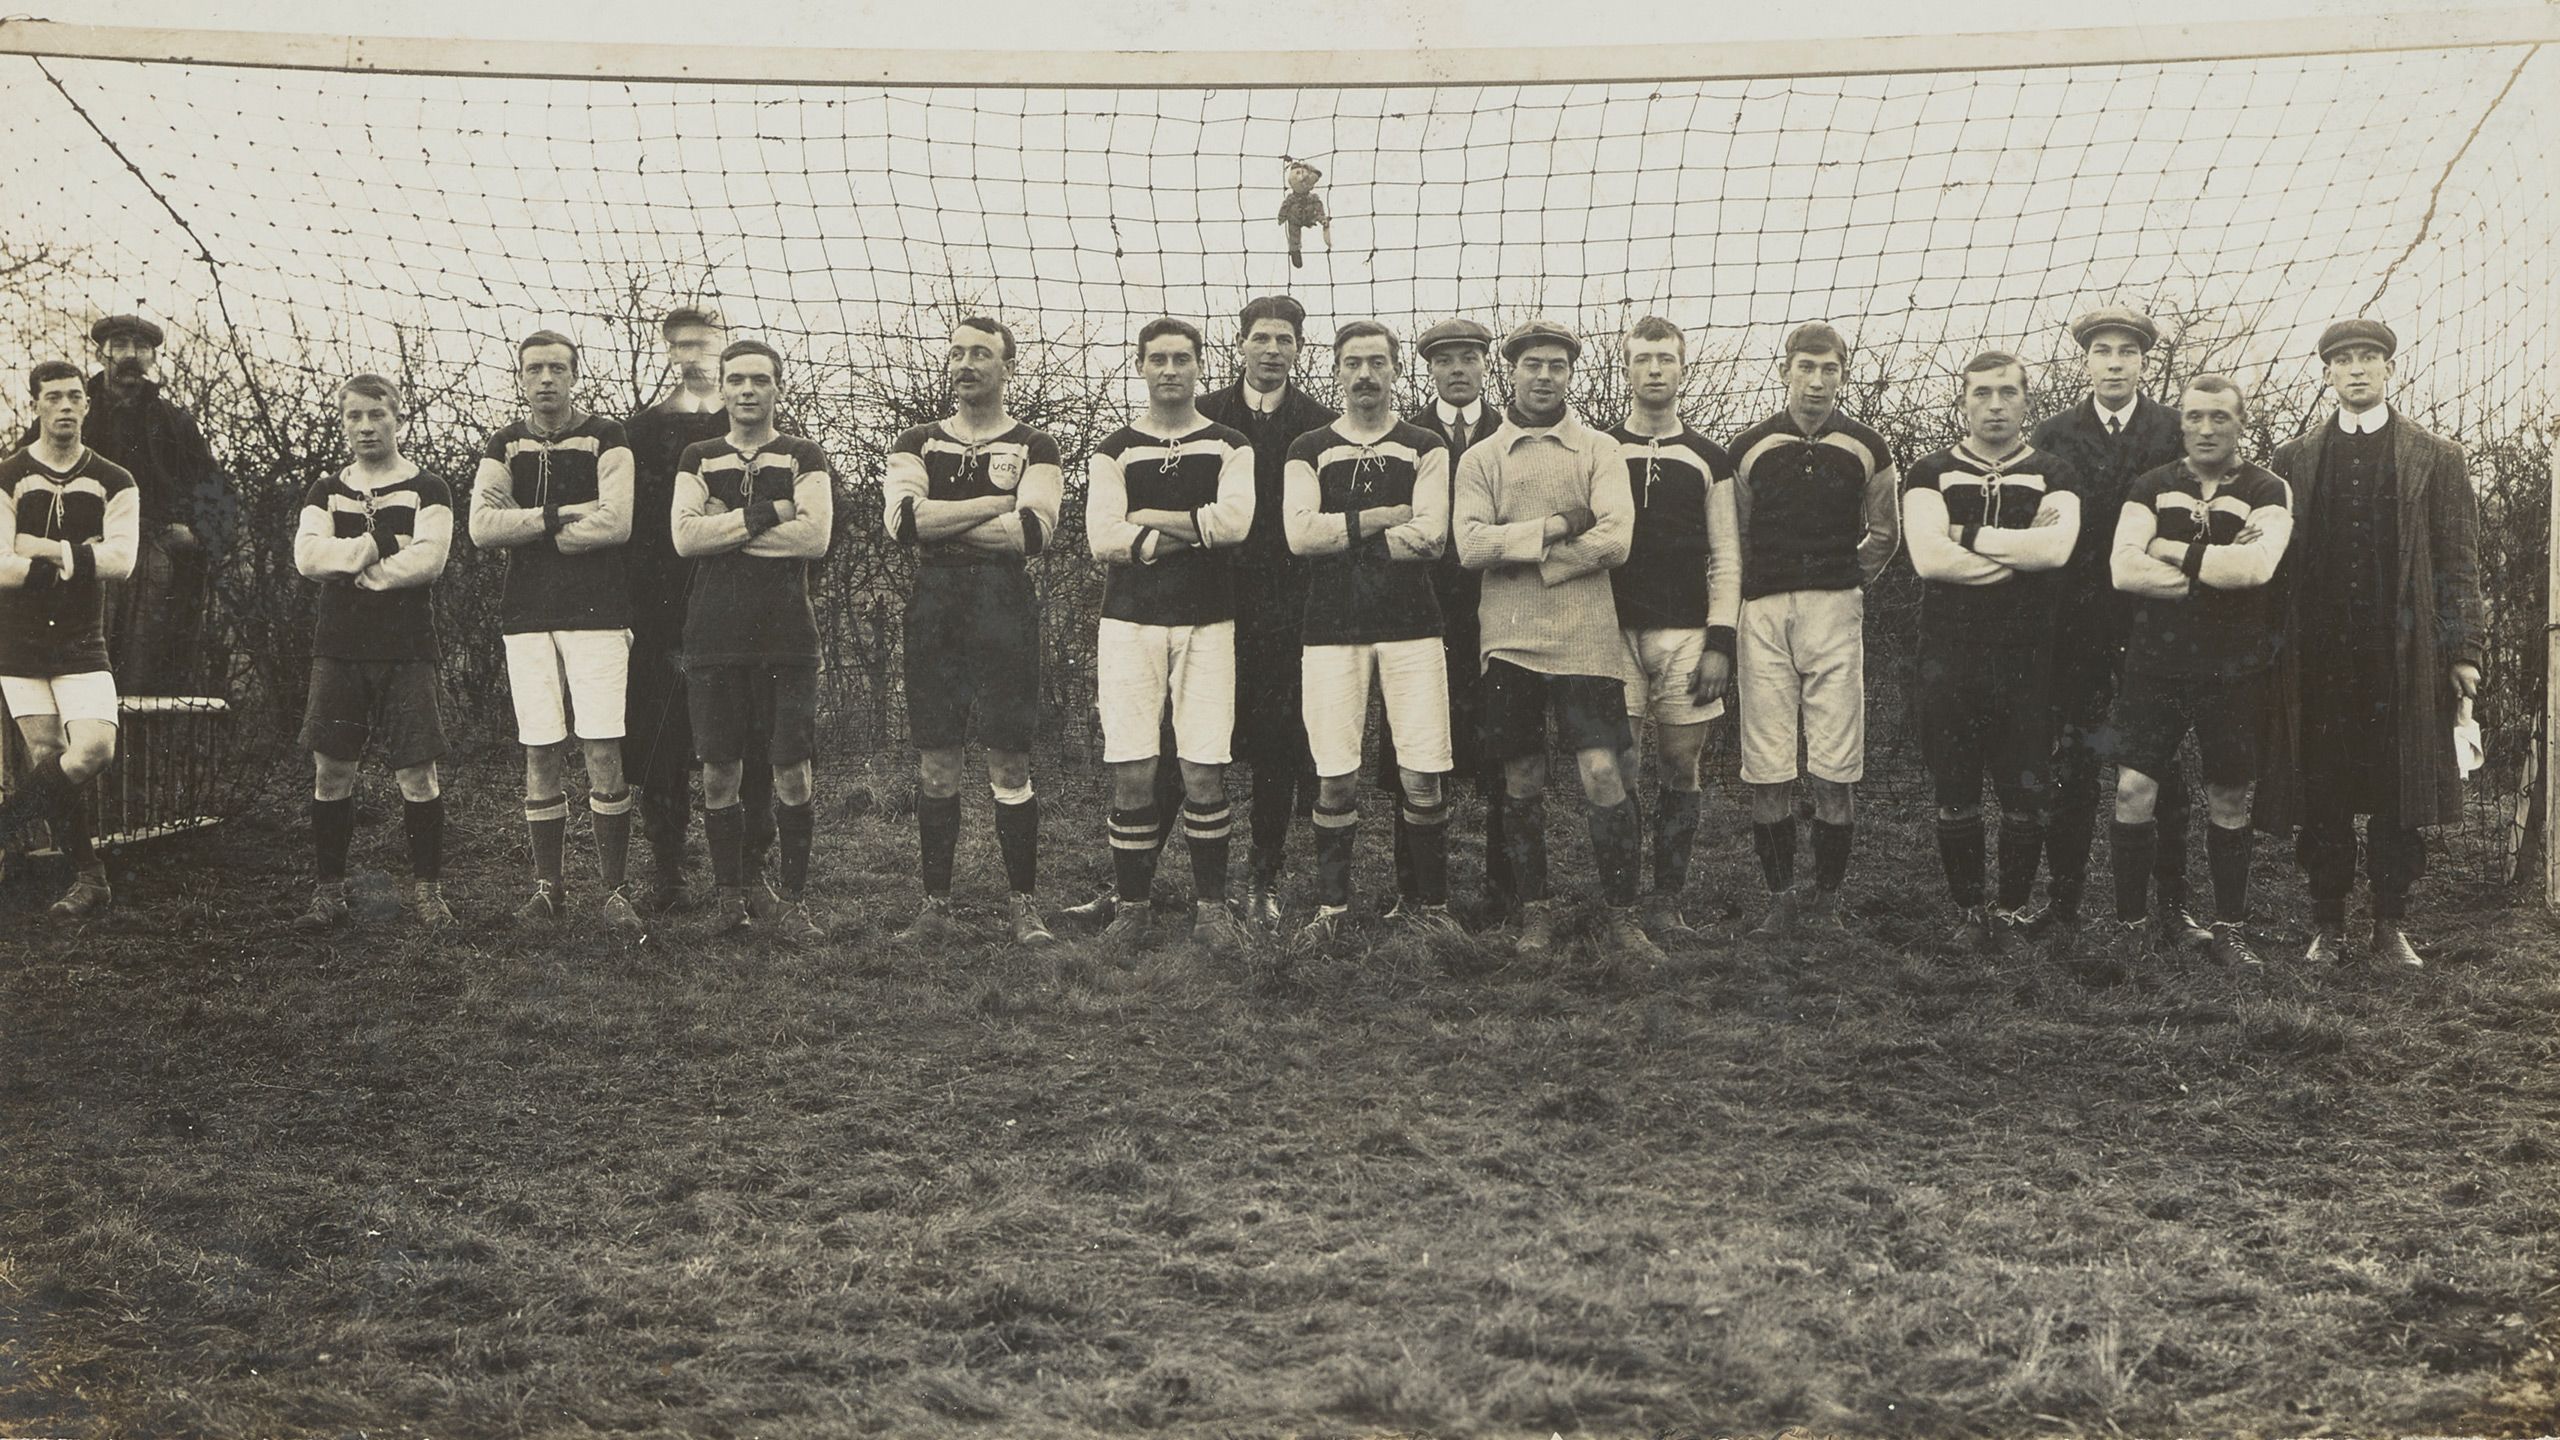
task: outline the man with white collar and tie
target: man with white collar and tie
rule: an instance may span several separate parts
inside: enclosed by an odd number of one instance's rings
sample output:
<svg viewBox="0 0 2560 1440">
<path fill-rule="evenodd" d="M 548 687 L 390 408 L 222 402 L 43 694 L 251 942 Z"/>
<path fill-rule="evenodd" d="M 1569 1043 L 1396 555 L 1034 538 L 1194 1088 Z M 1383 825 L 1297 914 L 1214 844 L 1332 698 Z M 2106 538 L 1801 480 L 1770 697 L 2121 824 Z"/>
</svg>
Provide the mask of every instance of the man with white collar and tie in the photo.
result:
<svg viewBox="0 0 2560 1440">
<path fill-rule="evenodd" d="M 2109 760 L 2110 712 L 2121 683 L 2129 601 L 2113 587 L 2108 561 L 2124 496 L 2134 478 L 2181 460 L 2184 446 L 2177 411 L 2143 393 L 2140 385 L 2159 331 L 2150 317 L 2129 305 L 2107 305 L 2077 316 L 2069 329 L 2081 352 L 2090 391 L 2079 403 L 2037 425 L 2029 440 L 2034 449 L 2066 460 L 2078 477 L 2081 528 L 2057 590 L 2053 695 L 2058 723 L 2050 814 L 2044 827 L 2049 903 L 2029 915 L 2024 929 L 2056 958 L 2067 958 L 2076 945 L 2100 800 L 2100 771 Z M 2181 766 L 2157 776 L 2154 890 L 2161 916 L 2179 946 L 2201 945 L 2211 936 L 2187 908 L 2187 842 L 2190 807 Z"/>
<path fill-rule="evenodd" d="M 1482 576 L 1461 564 L 1453 543 L 1433 566 L 1433 581 L 1442 619 L 1455 776 L 1472 776 L 1484 807 L 1484 852 L 1481 903 L 1488 924 L 1508 914 L 1512 889 L 1505 847 L 1500 769 L 1485 760 L 1480 731 L 1480 677 L 1478 608 Z M 1492 435 L 1501 425 L 1500 411 L 1485 399 L 1485 379 L 1493 336 L 1487 328 L 1469 319 L 1451 318 L 1426 329 L 1415 345 L 1430 374 L 1435 399 L 1410 413 L 1408 420 L 1446 441 L 1452 472 L 1468 448 Z M 1414 848 L 1403 814 L 1400 772 L 1391 736 L 1383 748 L 1376 779 L 1395 799 L 1394 855 L 1400 894 L 1415 893 Z"/>
<path fill-rule="evenodd" d="M 2415 968 L 2423 963 L 2401 928 L 2410 891 L 2425 869 L 2422 828 L 2459 817 L 2461 778 L 2452 735 L 2460 701 L 2475 697 L 2481 680 L 2483 613 L 2477 578 L 2477 505 L 2460 447 L 2394 412 L 2383 397 L 2394 372 L 2397 335 L 2383 322 L 2358 317 L 2327 326 L 2316 346 L 2338 408 L 2312 431 L 2277 448 L 2271 467 L 2294 487 L 2297 540 L 2285 565 L 2286 592 L 2263 783 L 2253 819 L 2272 832 L 2298 824 L 2297 853 L 2312 897 L 2315 935 L 2304 958 L 2317 963 L 2347 958 L 2345 912 L 2357 853 L 2354 817 L 2366 815 L 2366 865 L 2371 891 L 2370 955 L 2379 963 Z"/>
</svg>

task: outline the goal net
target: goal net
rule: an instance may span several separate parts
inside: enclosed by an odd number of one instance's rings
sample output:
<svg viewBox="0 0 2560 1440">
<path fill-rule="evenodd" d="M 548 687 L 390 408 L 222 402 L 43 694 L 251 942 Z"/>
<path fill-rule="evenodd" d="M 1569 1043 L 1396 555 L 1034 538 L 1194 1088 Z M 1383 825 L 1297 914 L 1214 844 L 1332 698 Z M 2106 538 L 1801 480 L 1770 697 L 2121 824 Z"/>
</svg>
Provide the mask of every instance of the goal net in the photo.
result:
<svg viewBox="0 0 2560 1440">
<path fill-rule="evenodd" d="M 222 599 L 240 702 L 292 708 L 309 597 L 290 572 L 291 519 L 308 476 L 341 462 L 327 394 L 352 369 L 392 372 L 423 399 L 410 450 L 453 475 L 512 406 L 512 340 L 545 325 L 583 341 L 590 404 L 622 415 L 665 386 L 654 321 L 672 303 L 707 302 L 790 358 L 793 413 L 841 467 L 840 535 L 823 582 L 831 752 L 897 753 L 904 557 L 878 533 L 881 455 L 900 428 L 943 412 L 938 348 L 959 313 L 999 313 L 1024 339 L 1014 410 L 1056 434 L 1069 455 L 1070 513 L 1057 555 L 1035 568 L 1046 603 L 1045 725 L 1070 761 L 1095 751 L 1088 658 L 1099 577 L 1078 543 L 1081 454 L 1138 404 L 1127 344 L 1158 313 L 1195 319 L 1224 347 L 1246 296 L 1284 290 L 1306 304 L 1313 342 L 1347 319 L 1377 317 L 1407 335 L 1455 313 L 1500 326 L 1542 312 L 1607 337 L 1641 314 L 1667 315 L 1691 335 L 1688 412 L 1709 434 L 1730 435 L 1776 407 L 1774 350 L 1789 325 L 1826 318 L 1857 344 L 1849 407 L 1912 458 L 1953 438 L 1952 376 L 1967 354 L 1996 345 L 2034 360 L 2042 410 L 2077 398 L 2068 316 L 2109 301 L 2141 305 L 2164 324 L 2150 388 L 2208 369 L 2236 375 L 2259 396 L 2259 455 L 2321 412 L 2316 333 L 2350 314 L 2386 318 L 2403 338 L 2394 401 L 2470 450 L 2495 638 L 2489 665 L 2490 766 L 2461 855 L 2494 871 L 2541 711 L 2553 323 L 2553 57 L 2520 42 L 2406 52 L 1738 79 L 1264 88 L 1204 82 L 1119 89 L 577 80 L 141 62 L 59 53 L 0 57 L 20 111 L 0 166 L 0 337 L 9 356 L 79 355 L 96 314 L 139 308 L 171 329 L 164 367 L 237 479 L 240 537 Z M 1916 806 L 1925 792 L 1905 691 L 1917 585 L 1902 568 L 1873 597 L 1871 787 Z M 461 729 L 507 734 L 489 567 L 461 553 L 440 598 Z M 1331 228 L 1303 234 L 1301 266 L 1278 219 L 1288 158 L 1312 162 Z M 1584 414 L 1614 422 L 1624 388 L 1603 343 L 1576 375 Z M 452 71 L 543 69 L 494 44 L 456 51 Z M 2044 64 L 2029 41 L 1983 57 Z M 1316 343 L 1302 380 L 1331 392 Z M 2304 50 L 2327 42 L 2335 22 L 2306 22 Z"/>
</svg>

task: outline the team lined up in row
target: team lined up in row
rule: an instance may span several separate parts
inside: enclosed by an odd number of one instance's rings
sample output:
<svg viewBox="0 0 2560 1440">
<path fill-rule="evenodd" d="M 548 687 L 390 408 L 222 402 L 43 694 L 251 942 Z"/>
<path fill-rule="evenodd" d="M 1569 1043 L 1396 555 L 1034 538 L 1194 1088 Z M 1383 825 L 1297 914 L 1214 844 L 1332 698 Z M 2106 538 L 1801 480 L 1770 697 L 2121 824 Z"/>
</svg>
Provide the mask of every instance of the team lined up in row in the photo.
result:
<svg viewBox="0 0 2560 1440">
<path fill-rule="evenodd" d="M 1200 331 L 1162 318 L 1135 342 L 1148 408 L 1092 454 L 1085 530 L 1108 573 L 1096 647 L 1114 893 L 1081 910 L 1126 942 L 1146 931 L 1155 860 L 1178 803 L 1192 869 L 1195 937 L 1223 946 L 1281 922 L 1280 879 L 1291 816 L 1313 811 L 1320 939 L 1347 916 L 1362 734 L 1373 684 L 1386 705 L 1401 922 L 1449 928 L 1445 777 L 1472 772 L 1486 788 L 1486 909 L 1516 919 L 1522 949 L 1553 944 L 1542 797 L 1549 719 L 1576 756 L 1611 942 L 1642 958 L 1680 934 L 1705 727 L 1733 695 L 1770 909 L 1755 935 L 1836 926 L 1863 766 L 1863 592 L 1906 534 L 1924 598 L 1921 689 L 1941 853 L 1964 945 L 1994 949 L 2020 931 L 2074 945 L 2102 763 L 2116 760 L 2117 945 L 2151 946 L 2154 873 L 2163 932 L 2240 962 L 2253 781 L 2262 823 L 2300 824 L 2323 950 L 2340 948 L 2357 813 L 2370 815 L 2377 949 L 2414 964 L 2398 923 L 2452 757 L 2438 713 L 2477 685 L 2478 607 L 2461 455 L 2381 403 L 2397 340 L 2377 322 L 2343 321 L 2320 338 L 2338 415 L 2261 467 L 2240 458 L 2247 400 L 2229 380 L 2199 376 L 2173 412 L 2139 393 L 2153 322 L 2117 307 L 2075 321 L 2092 394 L 2026 438 L 2028 366 L 1987 351 L 1959 377 L 1963 440 L 1900 473 L 1884 439 L 1837 409 L 1851 350 L 1829 325 L 1799 326 L 1779 362 L 1787 404 L 1724 448 L 1678 415 L 1686 337 L 1654 318 L 1621 337 L 1633 411 L 1613 432 L 1587 428 L 1565 402 L 1581 339 L 1537 320 L 1501 340 L 1510 405 L 1485 397 L 1491 333 L 1456 319 L 1419 338 L 1437 400 L 1408 419 L 1393 410 L 1403 345 L 1385 326 L 1353 321 L 1333 338 L 1339 416 L 1293 384 L 1305 317 L 1288 297 L 1258 298 L 1239 317 L 1245 375 L 1202 397 Z M 833 525 L 825 454 L 776 428 L 783 358 L 688 306 L 665 319 L 676 389 L 623 425 L 576 408 L 577 347 L 547 331 L 517 347 L 526 416 L 489 438 L 469 502 L 472 541 L 510 552 L 501 604 L 536 880 L 525 919 L 565 912 L 563 744 L 582 741 L 609 924 L 633 928 L 680 897 L 689 757 L 701 761 L 717 926 L 822 934 L 806 903 L 817 638 L 806 578 Z M 1063 489 L 1056 444 L 1004 411 L 1016 341 L 997 320 L 955 326 L 946 363 L 955 415 L 898 437 L 887 468 L 884 525 L 919 554 L 905 647 L 925 901 L 906 938 L 947 934 L 963 748 L 974 722 L 986 759 L 1018 942 L 1044 942 L 1029 748 L 1037 706 L 1037 616 L 1024 567 L 1055 535 Z M 313 927 L 341 923 L 356 760 L 373 739 L 399 774 L 421 918 L 442 925 L 434 639 L 426 595 L 451 543 L 451 495 L 399 453 L 400 394 L 370 374 L 339 393 L 352 465 L 308 494 L 295 559 L 322 586 L 304 738 L 315 757 Z M 10 568 L 0 574 L 0 683 L 39 764 L 1 815 L 51 815 L 80 875 L 55 911 L 73 919 L 106 902 L 104 876 L 62 825 L 76 787 L 112 753 L 114 699 L 95 625 L 100 586 L 130 564 L 131 482 L 78 442 L 87 397 L 68 364 L 37 366 L 38 442 L 8 462 Z M 2177 749 L 2192 729 L 2204 756 L 2216 924 L 2188 917 Z M 1251 888 L 1229 906 L 1227 763 L 1250 765 Z M 1651 716 L 1663 751 L 1644 899 L 1632 721 Z M 1814 786 L 1813 885 L 1795 886 L 1792 802 L 1800 745 Z M 2001 801 L 1997 904 L 1984 907 L 1983 776 Z M 635 807 L 653 841 L 654 883 L 633 895 L 624 865 Z M 2278 600 L 2269 589 L 2307 515 L 2317 543 Z M 2028 910 L 2039 859 L 2052 876 L 2045 908 Z M 2415 648 L 2440 683 L 2403 684 Z"/>
</svg>

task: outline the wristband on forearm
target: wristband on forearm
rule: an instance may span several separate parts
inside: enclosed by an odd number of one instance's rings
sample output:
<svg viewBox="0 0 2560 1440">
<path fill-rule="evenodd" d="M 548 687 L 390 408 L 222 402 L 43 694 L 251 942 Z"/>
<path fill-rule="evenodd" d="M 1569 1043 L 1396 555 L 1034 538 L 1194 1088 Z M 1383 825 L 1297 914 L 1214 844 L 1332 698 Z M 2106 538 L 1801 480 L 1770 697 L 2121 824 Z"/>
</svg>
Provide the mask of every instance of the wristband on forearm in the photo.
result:
<svg viewBox="0 0 2560 1440">
<path fill-rule="evenodd" d="M 565 519 L 557 503 L 544 505 L 542 512 L 543 531 L 546 536 L 556 536 L 565 524 Z"/>
<path fill-rule="evenodd" d="M 1362 538 L 1360 524 L 1361 511 L 1355 506 L 1345 513 L 1346 530 L 1346 547 L 1356 549 Z"/>
<path fill-rule="evenodd" d="M 1710 625 L 1706 628 L 1704 645 L 1707 651 L 1721 655 L 1729 661 L 1734 661 L 1737 653 L 1737 633 L 1735 627 L 1730 626 Z"/>
<path fill-rule="evenodd" d="M 2190 544 L 2179 567 L 2182 573 L 2190 580 L 2198 579 L 2206 554 L 2208 541 L 2201 536 Z"/>
<path fill-rule="evenodd" d="M 1982 525 L 1977 521 L 1966 525 L 1963 529 L 1959 541 L 1960 546 L 1970 552 L 1976 551 L 1977 538 Z"/>
<path fill-rule="evenodd" d="M 72 563 L 67 579 L 79 581 L 95 578 L 96 562 L 94 546 L 89 543 L 74 543 L 69 545 Z"/>
<path fill-rule="evenodd" d="M 751 538 L 761 534 L 781 523 L 775 501 L 764 500 L 749 506 L 742 512 L 747 530 Z"/>
</svg>

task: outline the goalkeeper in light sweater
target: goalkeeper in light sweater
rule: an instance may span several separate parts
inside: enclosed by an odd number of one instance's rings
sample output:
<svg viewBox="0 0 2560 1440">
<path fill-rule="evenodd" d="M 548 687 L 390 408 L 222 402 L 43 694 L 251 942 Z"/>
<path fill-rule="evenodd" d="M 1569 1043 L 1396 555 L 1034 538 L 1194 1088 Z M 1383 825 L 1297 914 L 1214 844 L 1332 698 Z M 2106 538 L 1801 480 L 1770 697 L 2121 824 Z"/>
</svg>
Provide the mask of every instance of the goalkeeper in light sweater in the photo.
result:
<svg viewBox="0 0 2560 1440">
<path fill-rule="evenodd" d="M 1565 398 L 1582 344 L 1572 332 L 1548 320 L 1528 320 L 1501 343 L 1513 398 L 1501 429 L 1466 452 L 1457 467 L 1451 529 L 1463 566 L 1484 573 L 1479 611 L 1484 753 L 1504 764 L 1506 850 L 1520 903 L 1517 950 L 1531 954 L 1553 946 L 1558 918 L 1548 894 L 1543 805 L 1548 715 L 1576 754 L 1591 839 L 1606 901 L 1608 943 L 1632 959 L 1652 965 L 1663 958 L 1636 918 L 1640 826 L 1617 757 L 1632 745 L 1624 688 L 1638 678 L 1620 635 L 1609 571 L 1627 559 L 1634 528 L 1634 507 L 1621 445 L 1573 416 Z"/>
</svg>

